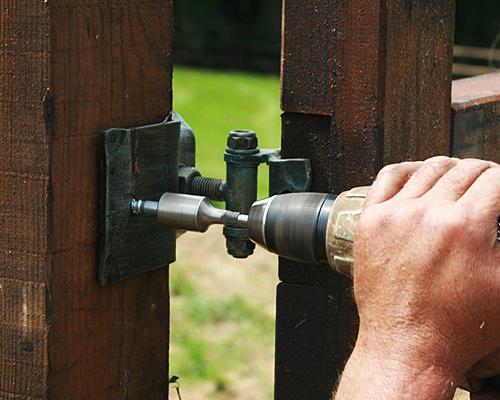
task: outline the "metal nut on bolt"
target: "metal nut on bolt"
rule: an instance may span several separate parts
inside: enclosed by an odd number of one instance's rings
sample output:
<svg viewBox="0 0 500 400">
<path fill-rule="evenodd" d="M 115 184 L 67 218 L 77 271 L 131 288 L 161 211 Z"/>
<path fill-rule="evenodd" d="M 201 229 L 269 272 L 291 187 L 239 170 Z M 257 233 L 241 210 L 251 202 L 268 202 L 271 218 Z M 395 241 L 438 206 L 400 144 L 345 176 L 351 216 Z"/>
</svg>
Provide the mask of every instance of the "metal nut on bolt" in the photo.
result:
<svg viewBox="0 0 500 400">
<path fill-rule="evenodd" d="M 192 180 L 196 177 L 200 177 L 201 175 L 199 171 L 192 167 L 181 166 L 179 169 L 179 193 L 190 193 Z"/>
<path fill-rule="evenodd" d="M 252 150 L 257 149 L 258 145 L 258 140 L 255 132 L 250 130 L 234 130 L 230 132 L 227 141 L 227 148 L 234 150 Z"/>
<path fill-rule="evenodd" d="M 228 226 L 224 226 L 223 232 L 226 237 L 226 247 L 229 254 L 236 258 L 246 258 L 253 254 L 255 248 L 255 244 L 248 240 L 248 233 L 247 229 L 237 228 Z"/>
</svg>

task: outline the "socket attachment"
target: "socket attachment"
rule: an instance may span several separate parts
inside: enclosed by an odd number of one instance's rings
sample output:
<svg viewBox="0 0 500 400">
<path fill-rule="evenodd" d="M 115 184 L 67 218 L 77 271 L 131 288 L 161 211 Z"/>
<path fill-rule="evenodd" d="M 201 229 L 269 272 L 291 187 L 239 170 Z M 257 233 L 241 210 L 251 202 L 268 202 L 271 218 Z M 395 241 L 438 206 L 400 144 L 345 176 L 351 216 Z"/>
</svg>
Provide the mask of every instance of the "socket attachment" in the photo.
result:
<svg viewBox="0 0 500 400">
<path fill-rule="evenodd" d="M 158 202 L 132 199 L 130 207 L 132 214 L 156 217 L 159 223 L 164 227 L 178 230 L 198 232 L 205 232 L 212 225 L 216 224 L 238 228 L 246 228 L 248 220 L 248 216 L 240 213 L 216 208 L 212 205 L 207 197 L 173 193 L 164 193 Z"/>
</svg>

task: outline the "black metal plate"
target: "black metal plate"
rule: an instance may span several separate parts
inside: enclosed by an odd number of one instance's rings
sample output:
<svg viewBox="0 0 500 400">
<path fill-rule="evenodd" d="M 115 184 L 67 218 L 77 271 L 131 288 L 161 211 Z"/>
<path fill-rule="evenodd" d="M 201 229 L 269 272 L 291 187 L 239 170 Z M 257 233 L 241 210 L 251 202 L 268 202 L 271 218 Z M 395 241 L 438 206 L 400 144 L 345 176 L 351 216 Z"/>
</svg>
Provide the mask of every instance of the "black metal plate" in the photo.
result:
<svg viewBox="0 0 500 400">
<path fill-rule="evenodd" d="M 103 178 L 100 203 L 100 251 L 98 265 L 98 278 L 101 285 L 105 286 L 134 275 L 166 266 L 175 260 L 176 231 L 162 228 L 155 219 L 130 215 L 130 202 L 133 198 L 152 200 L 158 200 L 165 191 L 177 192 L 178 181 L 180 122 L 166 121 L 158 124 L 125 129 L 109 129 L 104 132 L 104 150 L 101 173 Z"/>
</svg>

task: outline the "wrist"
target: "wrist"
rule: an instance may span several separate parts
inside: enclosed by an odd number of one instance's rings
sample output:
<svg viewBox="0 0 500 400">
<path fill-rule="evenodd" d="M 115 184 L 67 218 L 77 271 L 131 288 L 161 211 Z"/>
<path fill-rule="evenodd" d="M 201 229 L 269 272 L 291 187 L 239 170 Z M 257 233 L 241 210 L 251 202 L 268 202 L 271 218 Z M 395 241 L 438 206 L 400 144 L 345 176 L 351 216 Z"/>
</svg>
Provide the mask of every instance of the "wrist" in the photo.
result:
<svg viewBox="0 0 500 400">
<path fill-rule="evenodd" d="M 433 361 L 419 355 L 418 351 L 414 351 L 409 343 L 389 344 L 371 340 L 366 340 L 360 336 L 352 355 L 347 364 L 339 386 L 336 400 L 347 400 L 370 399 L 393 400 L 409 399 L 416 400 L 439 400 L 452 399 L 457 386 L 456 380 L 453 374 Z"/>
</svg>

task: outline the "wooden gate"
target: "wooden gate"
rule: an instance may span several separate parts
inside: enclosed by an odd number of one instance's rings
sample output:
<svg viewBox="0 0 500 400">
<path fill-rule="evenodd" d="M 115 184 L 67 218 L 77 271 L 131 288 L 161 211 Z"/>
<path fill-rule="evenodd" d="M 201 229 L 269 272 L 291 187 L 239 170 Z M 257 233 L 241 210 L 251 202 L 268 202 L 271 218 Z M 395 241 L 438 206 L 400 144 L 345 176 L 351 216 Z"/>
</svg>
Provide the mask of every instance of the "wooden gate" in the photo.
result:
<svg viewBox="0 0 500 400">
<path fill-rule="evenodd" d="M 285 157 L 310 157 L 313 167 L 313 191 L 337 193 L 355 186 L 370 184 L 382 165 L 407 160 L 422 160 L 434 155 L 449 155 L 482 157 L 500 161 L 500 149 L 496 138 L 500 127 L 500 73 L 453 83 L 453 106 L 451 102 L 452 56 L 455 0 L 392 0 L 377 2 L 370 0 L 347 1 L 339 0 L 284 0 L 284 20 L 282 66 L 283 153 Z M 318 268 L 280 260 L 277 312 L 275 400 L 329 400 L 348 356 L 352 349 L 357 332 L 357 315 L 352 296 L 351 282 L 326 268 Z"/>
</svg>

